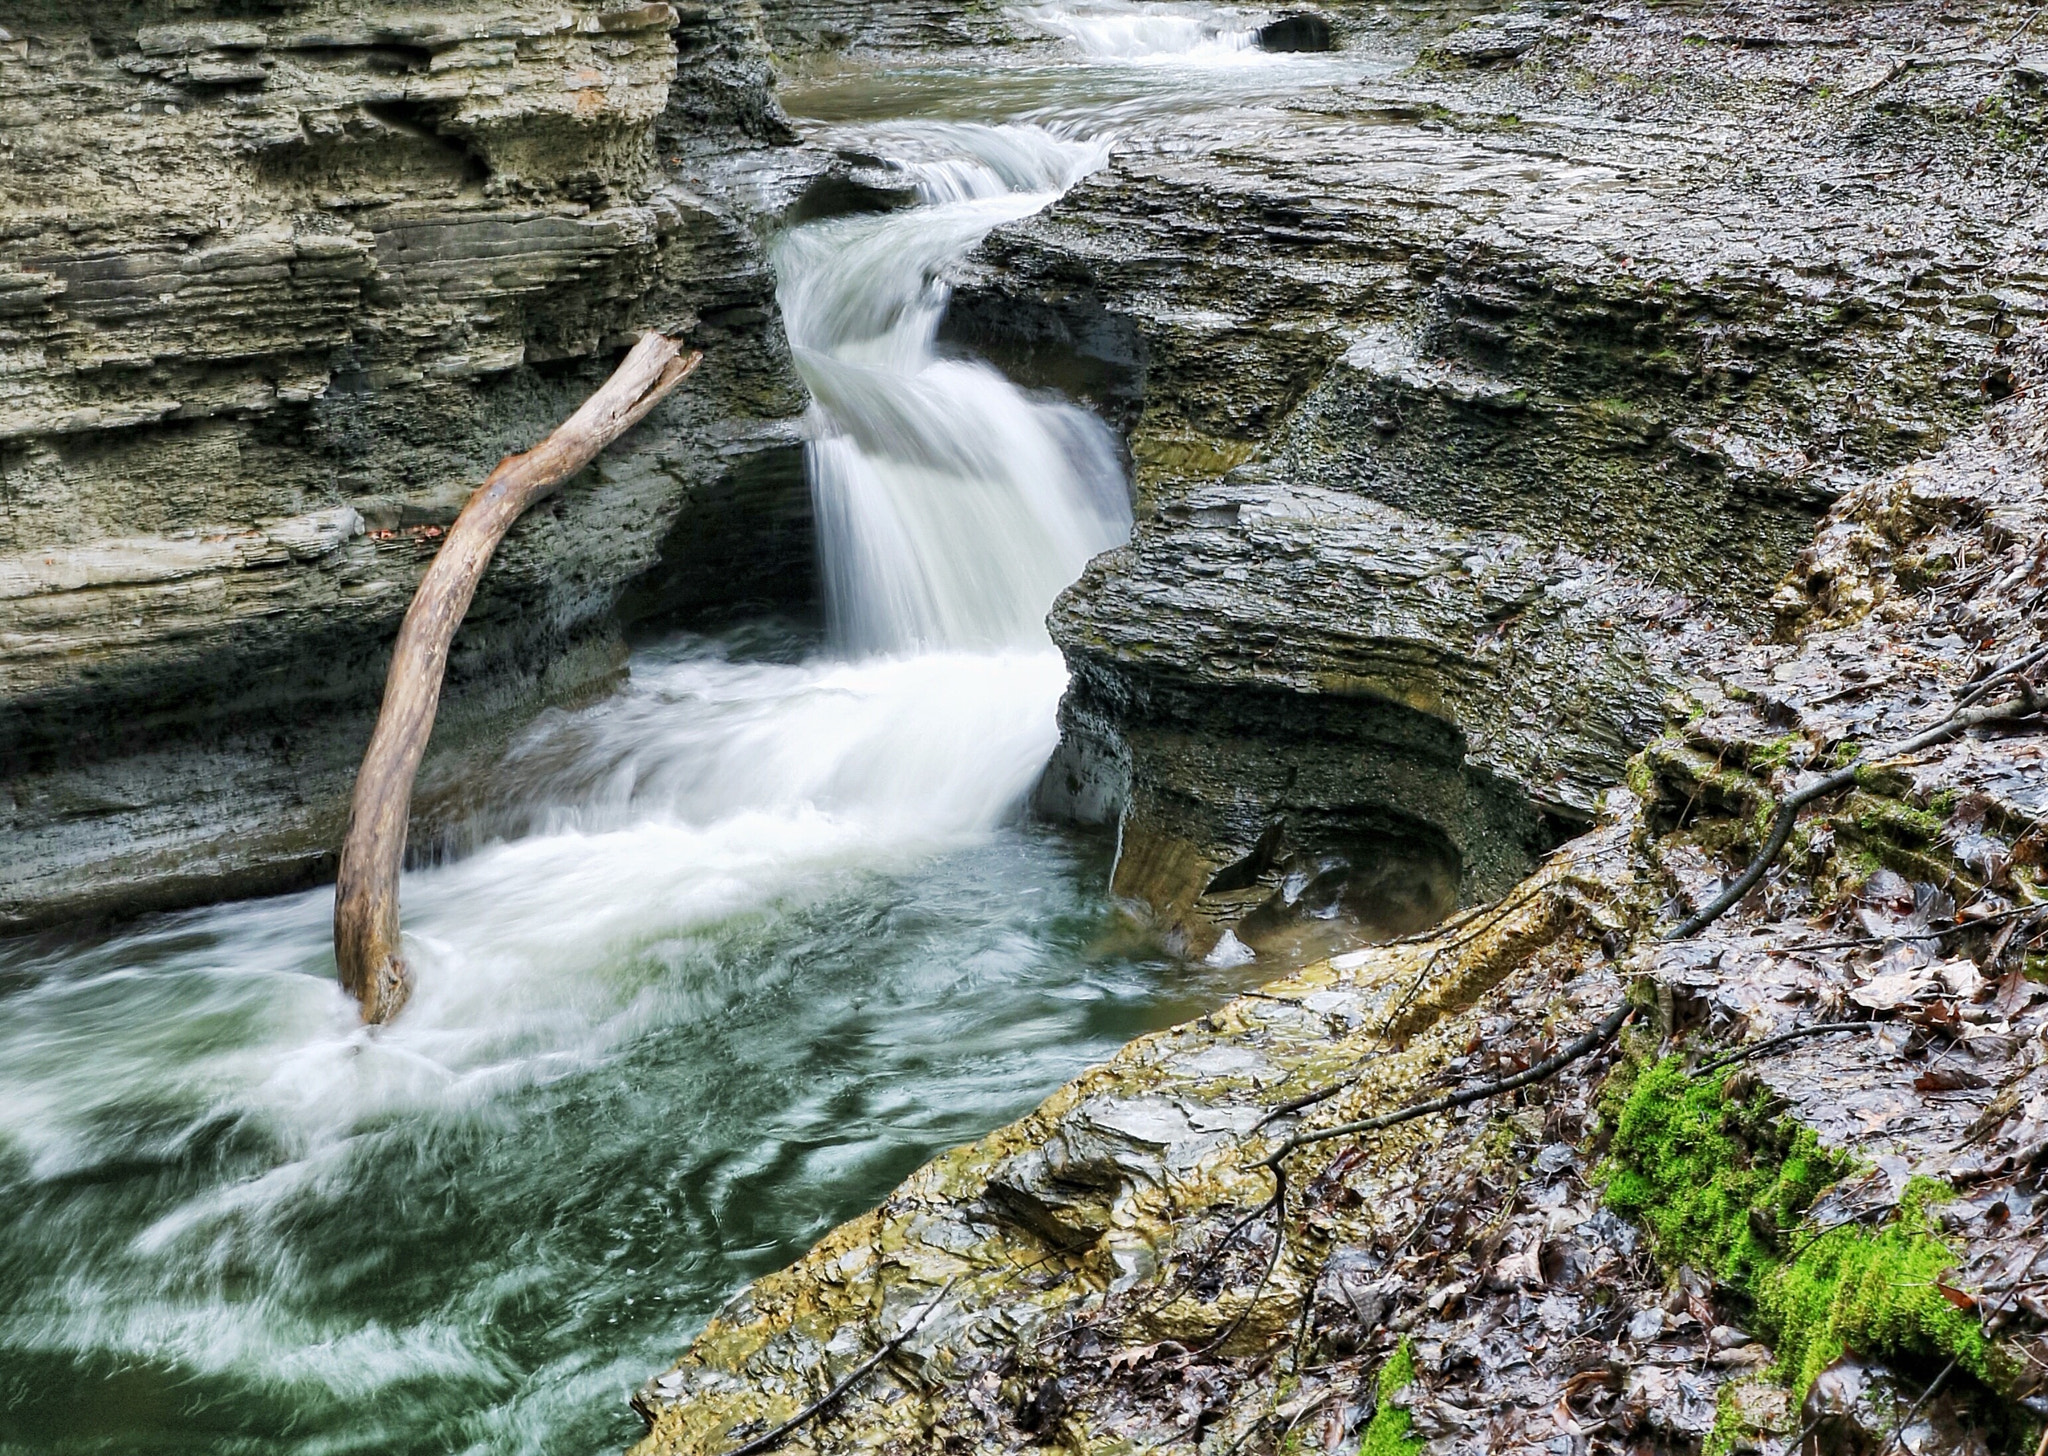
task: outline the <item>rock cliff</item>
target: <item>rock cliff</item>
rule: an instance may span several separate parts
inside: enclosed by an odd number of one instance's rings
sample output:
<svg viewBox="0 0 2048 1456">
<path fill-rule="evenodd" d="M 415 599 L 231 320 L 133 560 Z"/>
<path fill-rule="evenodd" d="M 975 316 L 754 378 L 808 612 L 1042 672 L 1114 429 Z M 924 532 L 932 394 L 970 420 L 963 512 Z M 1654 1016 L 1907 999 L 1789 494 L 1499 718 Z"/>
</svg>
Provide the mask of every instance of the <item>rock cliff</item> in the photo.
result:
<svg viewBox="0 0 2048 1456">
<path fill-rule="evenodd" d="M 1385 50 L 1385 80 L 1143 140 L 1045 214 L 997 232 L 963 278 L 949 329 L 1027 378 L 1088 395 L 1128 431 L 1143 515 L 1132 545 L 1095 563 L 1052 617 L 1075 674 L 1045 805 L 1123 824 L 1118 888 L 1147 898 L 1194 952 L 1235 939 L 1314 948 L 1305 921 L 1368 926 L 1480 901 L 1433 931 L 1324 957 L 1195 1023 L 1139 1041 L 1016 1124 L 937 1159 L 794 1266 L 747 1289 L 636 1399 L 651 1428 L 636 1454 L 721 1452 L 809 1412 L 778 1444 L 788 1450 L 1558 1452 L 2033 1451 L 2048 1411 L 2039 1274 L 2048 926 L 2041 840 L 2048 468 L 2039 173 L 2048 121 L 2022 7 L 1549 5 L 1493 14 L 1332 8 L 1342 43 Z M 1697 939 L 1663 938 L 1759 851 L 1778 806 L 1829 767 L 1942 719 L 1980 684 L 2014 719 L 1872 767 L 1807 811 L 1763 884 Z M 1391 1128 L 1305 1138 L 1536 1066 L 1626 1005 L 1629 1028 L 1553 1077 Z M 1435 871 L 1385 883 L 1390 848 Z"/>
<path fill-rule="evenodd" d="M 1169 136 L 1141 136 L 1051 209 L 995 233 L 961 279 L 948 330 L 1026 377 L 1086 394 L 1127 428 L 1144 516 L 1130 549 L 1096 566 L 1054 612 L 1054 631 L 1076 670 L 1065 750 L 1040 799 L 1053 812 L 1100 818 L 1128 800 L 1120 890 L 1153 902 L 1202 950 L 1242 908 L 1202 904 L 1202 887 L 1277 821 L 1302 823 L 1301 854 L 1352 856 L 1378 832 L 1447 843 L 1465 895 L 1495 893 L 1573 826 L 1654 728 L 1656 700 L 1688 676 L 1688 657 L 1751 631 L 1831 500 L 1931 448 L 2012 387 L 2003 341 L 2043 309 L 2040 216 L 2031 176 L 2042 99 L 2007 35 L 2026 18 L 1996 6 L 1815 9 L 1752 4 L 1708 20 L 1683 9 L 1559 6 L 1501 12 L 1338 9 L 1343 44 L 1383 56 L 1380 79 L 1300 89 L 1278 104 L 1178 120 Z M 1347 825 L 1308 826 L 1324 788 L 1288 789 L 1275 774 L 1358 783 Z M 1412 763 L 1375 783 L 1348 767 L 1363 742 L 1379 764 Z M 1172 745 L 1220 735 L 1230 748 L 1198 762 Z"/>
<path fill-rule="evenodd" d="M 688 388 L 506 544 L 459 639 L 423 795 L 430 830 L 433 784 L 544 701 L 589 690 L 616 671 L 622 619 L 739 602 L 803 605 L 811 594 L 808 522 L 795 420 L 805 401 L 789 366 L 754 217 L 721 178 L 790 134 L 768 90 L 767 48 L 752 4 L 113 4 L 90 0 L 0 10 L 0 735 L 0 929 L 282 887 L 327 872 L 394 628 L 442 528 L 500 455 L 533 444 L 581 400 L 639 328 L 690 326 L 707 362 Z"/>
</svg>

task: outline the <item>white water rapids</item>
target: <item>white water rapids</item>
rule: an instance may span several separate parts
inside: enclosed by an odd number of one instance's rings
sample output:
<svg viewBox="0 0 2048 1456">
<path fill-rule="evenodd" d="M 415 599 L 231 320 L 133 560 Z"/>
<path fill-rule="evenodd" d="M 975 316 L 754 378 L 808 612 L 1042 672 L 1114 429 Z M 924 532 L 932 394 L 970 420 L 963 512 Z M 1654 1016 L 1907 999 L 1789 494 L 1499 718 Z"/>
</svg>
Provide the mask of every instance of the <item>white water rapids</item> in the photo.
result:
<svg viewBox="0 0 2048 1456">
<path fill-rule="evenodd" d="M 1167 963 L 1111 912 L 1103 848 L 1021 824 L 1017 810 L 1053 748 L 1065 670 L 1042 625 L 1054 595 L 1131 525 L 1126 486 L 1109 431 L 1073 404 L 1026 395 L 986 365 L 936 349 L 946 270 L 994 226 L 1046 206 L 1107 155 L 1085 128 L 927 120 L 848 127 L 839 138 L 905 166 L 923 201 L 909 212 L 806 223 L 776 244 L 780 296 L 797 364 L 815 397 L 809 450 L 830 648 L 769 629 L 641 647 L 625 690 L 593 708 L 547 715 L 506 756 L 469 856 L 406 875 L 401 898 L 418 991 L 394 1026 L 368 1034 L 332 978 L 327 891 L 151 918 L 113 933 L 0 944 L 0 1456 L 78 1452 L 563 1452 L 614 1446 L 632 1432 L 621 1395 L 668 1359 L 720 1298 L 882 1194 L 928 1154 L 1009 1118 L 1133 1034 L 1214 1004 L 1219 974 Z M 1106 3 L 1029 17 L 1081 56 L 1147 64 L 1131 96 L 1157 99 L 1155 57 L 1177 52 L 1197 70 L 1239 49 L 1250 24 L 1228 12 Z"/>
<path fill-rule="evenodd" d="M 903 154 L 925 205 L 911 212 L 822 223 L 793 231 L 778 248 L 779 295 L 798 367 L 816 399 L 810 461 L 823 573 L 835 637 L 856 653 L 978 649 L 1051 650 L 1042 623 L 1053 598 L 1094 555 L 1125 538 L 1131 515 L 1114 442 L 1100 421 L 1069 404 L 1030 400 L 984 363 L 938 357 L 933 345 L 946 300 L 937 274 L 994 226 L 1039 210 L 1104 158 L 1101 146 L 1063 140 L 1037 127 L 929 124 L 871 135 L 870 144 Z"/>
</svg>

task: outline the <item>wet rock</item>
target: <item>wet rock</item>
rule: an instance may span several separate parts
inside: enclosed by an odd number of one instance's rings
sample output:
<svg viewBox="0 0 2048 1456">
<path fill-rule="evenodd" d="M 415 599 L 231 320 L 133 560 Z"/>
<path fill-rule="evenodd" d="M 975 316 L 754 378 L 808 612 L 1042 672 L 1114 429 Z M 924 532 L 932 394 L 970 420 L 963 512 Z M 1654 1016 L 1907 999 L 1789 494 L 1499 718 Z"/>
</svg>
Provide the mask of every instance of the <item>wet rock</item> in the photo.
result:
<svg viewBox="0 0 2048 1456">
<path fill-rule="evenodd" d="M 1425 57 L 1443 65 L 1481 67 L 1515 59 L 1533 49 L 1543 38 L 1545 23 L 1541 16 L 1526 15 L 1480 16 L 1470 24 L 1431 44 L 1424 52 Z"/>
<path fill-rule="evenodd" d="M 919 199 L 915 184 L 903 170 L 878 157 L 857 153 L 840 152 L 807 185 L 783 216 L 791 224 L 840 215 L 897 211 L 915 206 Z"/>
<path fill-rule="evenodd" d="M 1913 1452 L 1917 1456 L 1989 1456 L 1990 1447 L 1982 1432 L 1965 1424 L 1951 1402 L 1937 1395 L 1925 1402 L 1892 1372 L 1848 1354 L 1817 1375 L 1800 1412 L 1802 1423 L 1827 1450 L 1849 1456 L 1876 1456 L 1887 1447 Z"/>
<path fill-rule="evenodd" d="M 1292 53 L 1329 51 L 1332 47 L 1333 32 L 1328 18 L 1312 12 L 1298 12 L 1282 16 L 1261 26 L 1255 35 L 1259 48 L 1271 52 Z"/>
<path fill-rule="evenodd" d="M 1131 546 L 1100 558 L 1056 606 L 1051 626 L 1076 675 L 1062 710 L 1064 741 L 1039 795 L 1049 811 L 1073 805 L 1065 785 L 1116 777 L 1126 812 L 1118 892 L 1147 901 L 1202 954 L 1225 927 L 1256 949 L 1337 859 L 1351 867 L 1339 894 L 1350 921 L 1397 935 L 1418 928 L 1460 900 L 1499 893 L 1569 827 L 1585 822 L 1635 746 L 1654 734 L 1663 702 L 1693 664 L 1734 641 L 1731 629 L 1610 567 L 1509 534 L 1442 528 L 1344 493 L 1250 482 L 1201 488 L 1142 528 Z"/>
<path fill-rule="evenodd" d="M 808 507 L 794 422 L 804 403 L 773 313 L 773 281 L 735 168 L 778 135 L 756 18 L 735 7 L 303 4 L 263 15 L 197 4 L 159 12 L 32 3 L 8 14 L 20 52 L 0 55 L 5 392 L 0 412 L 0 824 L 0 930 L 291 887 L 330 872 L 351 777 L 379 695 L 388 645 L 415 584 L 467 494 L 504 453 L 537 442 L 595 387 L 639 328 L 691 326 L 709 361 L 658 413 L 505 542 L 456 644 L 414 840 L 434 838 L 434 793 L 545 703 L 592 690 L 617 672 L 622 619 L 742 600 L 804 602 L 811 592 Z"/>
</svg>

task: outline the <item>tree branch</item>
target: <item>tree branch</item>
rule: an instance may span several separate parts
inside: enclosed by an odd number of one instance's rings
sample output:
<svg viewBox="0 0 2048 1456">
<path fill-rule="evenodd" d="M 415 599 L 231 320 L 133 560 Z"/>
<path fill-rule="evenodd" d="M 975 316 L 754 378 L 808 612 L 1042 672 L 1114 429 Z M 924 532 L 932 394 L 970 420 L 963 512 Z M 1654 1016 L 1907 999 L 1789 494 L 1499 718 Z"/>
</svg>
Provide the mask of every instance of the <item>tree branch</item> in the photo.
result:
<svg viewBox="0 0 2048 1456">
<path fill-rule="evenodd" d="M 604 385 L 538 447 L 503 459 L 467 503 L 421 581 L 398 633 L 379 717 L 356 781 L 338 870 L 334 914 L 334 949 L 339 980 L 360 1005 L 364 1022 L 380 1025 L 396 1014 L 409 998 L 413 978 L 402 956 L 398 893 L 413 784 L 433 726 L 451 640 L 471 603 L 479 580 L 506 531 L 529 507 L 549 495 L 646 414 L 698 365 L 702 353 L 682 354 L 680 341 L 652 332 L 644 335 Z"/>
<path fill-rule="evenodd" d="M 1764 848 L 1733 883 L 1708 905 L 1660 938 L 1670 942 L 1693 937 L 1740 902 L 1759 882 L 1789 840 L 1800 811 L 1814 801 L 1853 785 L 1859 772 L 1875 762 L 1911 754 L 1968 729 L 1993 722 L 2018 720 L 2038 711 L 2039 703 L 2030 693 L 2021 700 L 1987 707 L 1964 707 L 1912 738 L 1874 755 L 1861 753 L 1848 765 L 1786 796 L 1780 803 Z"/>
</svg>

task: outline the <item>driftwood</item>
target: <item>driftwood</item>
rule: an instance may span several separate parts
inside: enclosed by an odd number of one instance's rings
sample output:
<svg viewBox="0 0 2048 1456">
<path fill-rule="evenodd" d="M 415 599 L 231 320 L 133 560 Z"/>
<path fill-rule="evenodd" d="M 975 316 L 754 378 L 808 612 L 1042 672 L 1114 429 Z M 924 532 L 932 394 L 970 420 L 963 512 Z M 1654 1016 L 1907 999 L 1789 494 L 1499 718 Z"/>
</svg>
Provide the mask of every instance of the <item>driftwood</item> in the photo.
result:
<svg viewBox="0 0 2048 1456">
<path fill-rule="evenodd" d="M 507 530 L 528 508 L 549 495 L 652 409 L 701 360 L 701 353 L 683 354 L 681 342 L 651 331 L 642 337 L 605 384 L 539 446 L 503 459 L 465 505 L 416 591 L 398 635 L 377 724 L 356 781 L 337 879 L 334 919 L 334 948 L 339 980 L 359 1002 L 365 1023 L 385 1023 L 405 1005 L 413 982 L 401 952 L 398 893 L 412 789 L 434 721 L 451 639 L 467 612 L 482 573 Z"/>
</svg>

